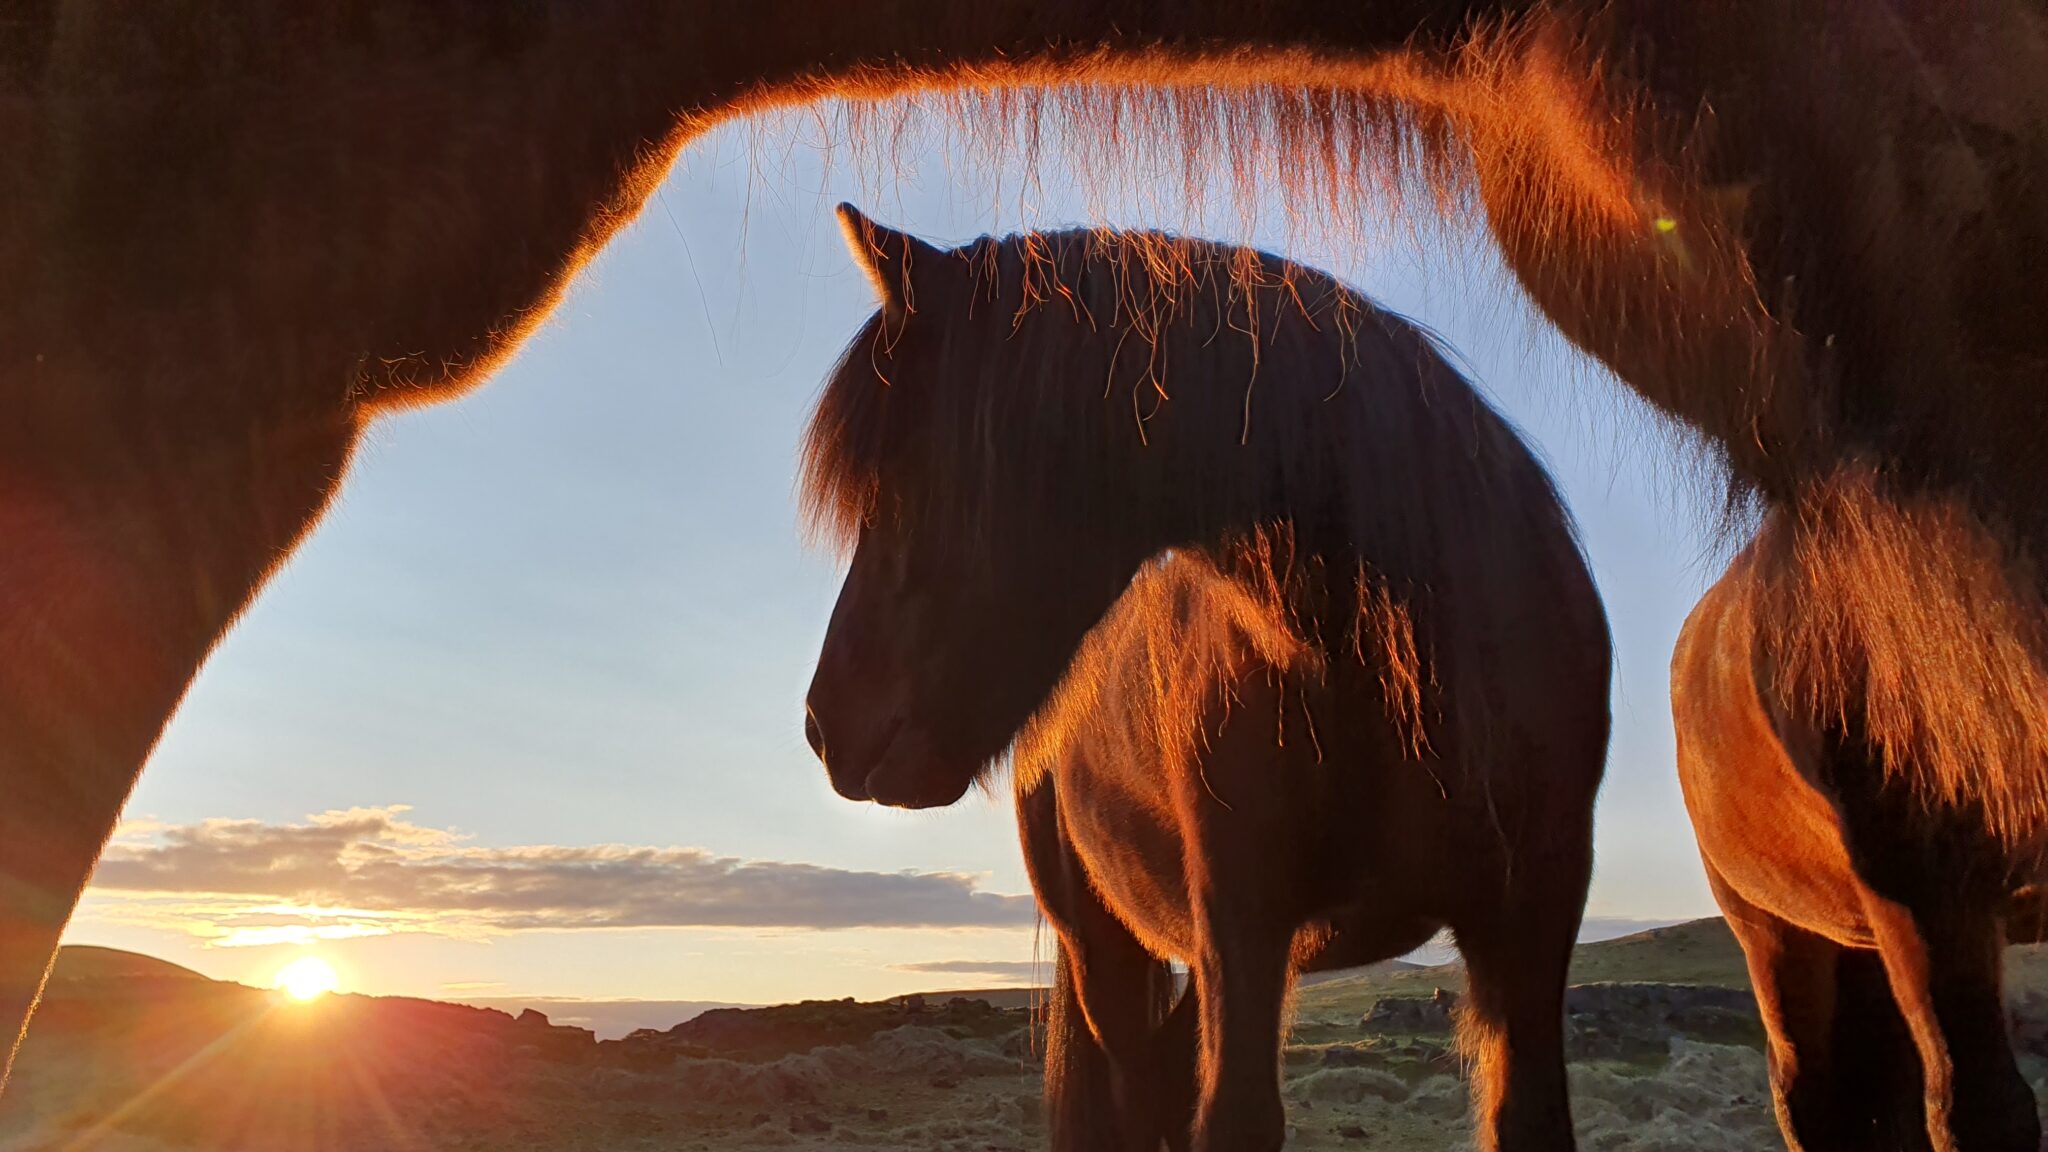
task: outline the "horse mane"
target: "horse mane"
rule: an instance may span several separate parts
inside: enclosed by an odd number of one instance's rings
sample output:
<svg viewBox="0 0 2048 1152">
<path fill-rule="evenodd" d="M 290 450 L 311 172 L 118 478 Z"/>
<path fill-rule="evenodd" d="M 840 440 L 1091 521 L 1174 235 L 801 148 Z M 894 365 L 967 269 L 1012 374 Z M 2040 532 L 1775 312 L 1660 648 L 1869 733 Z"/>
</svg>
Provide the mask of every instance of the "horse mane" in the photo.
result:
<svg viewBox="0 0 2048 1152">
<path fill-rule="evenodd" d="M 1483 185 L 1527 190 L 1484 199 L 1494 236 L 1516 235 L 1535 249 L 1567 253 L 1580 278 L 1579 321 L 1659 351 L 1659 379 L 1646 384 L 1671 450 L 1692 460 L 1702 485 L 1726 484 L 1725 537 L 1752 523 L 1759 491 L 1782 487 L 1782 473 L 1832 461 L 1835 396 L 1802 360 L 1798 334 L 1777 319 L 1758 289 L 1740 241 L 1743 188 L 1705 184 L 1694 169 L 1698 109 L 1653 114 L 1629 83 L 1642 61 L 1606 57 L 1600 15 L 1543 0 L 1457 27 L 1418 28 L 1407 48 L 1362 55 L 1283 47 L 1215 56 L 1168 45 L 1144 52 L 1076 49 L 1029 65 L 901 71 L 884 67 L 777 92 L 762 111 L 834 101 L 834 120 L 813 109 L 826 148 L 847 147 L 878 195 L 907 152 L 939 140 L 1023 202 L 1042 184 L 1082 190 L 1090 218 L 1114 218 L 1101 201 L 1139 184 L 1172 201 L 1165 218 L 1208 222 L 1214 205 L 1245 235 L 1266 211 L 1280 214 L 1290 246 L 1320 240 L 1356 250 L 1390 227 L 1445 237 L 1450 223 L 1480 214 Z M 1683 220 L 1683 275 L 1648 268 L 1642 246 L 1669 248 Z M 1750 388 L 1722 387 L 1730 348 L 1737 348 Z"/>
<path fill-rule="evenodd" d="M 1390 717 L 1413 755 L 1426 755 L 1453 723 L 1459 748 L 1475 749 L 1497 698 L 1483 651 L 1512 581 L 1565 580 L 1583 568 L 1571 523 L 1547 476 L 1507 424 L 1444 359 L 1428 334 L 1322 273 L 1255 250 L 1157 233 L 1082 230 L 981 239 L 908 277 L 909 315 L 871 317 L 829 378 L 803 442 L 800 502 L 814 535 L 846 549 L 875 517 L 901 512 L 878 504 L 892 470 L 912 469 L 929 504 L 916 523 L 971 551 L 1043 518 L 1061 534 L 1034 545 L 1082 553 L 1089 549 L 1191 552 L 1236 590 L 1190 593 L 1194 559 L 1146 567 L 1132 587 L 1178 609 L 1150 617 L 1152 631 L 1180 629 L 1182 646 L 1207 652 L 1205 675 L 1231 665 L 1246 645 L 1276 667 L 1341 663 L 1376 676 Z M 1159 714 L 1185 718 L 1190 688 L 1162 685 Z M 1232 635 L 1194 644 L 1202 615 Z M 1526 571 L 1532 548 L 1550 555 L 1549 571 Z"/>
</svg>

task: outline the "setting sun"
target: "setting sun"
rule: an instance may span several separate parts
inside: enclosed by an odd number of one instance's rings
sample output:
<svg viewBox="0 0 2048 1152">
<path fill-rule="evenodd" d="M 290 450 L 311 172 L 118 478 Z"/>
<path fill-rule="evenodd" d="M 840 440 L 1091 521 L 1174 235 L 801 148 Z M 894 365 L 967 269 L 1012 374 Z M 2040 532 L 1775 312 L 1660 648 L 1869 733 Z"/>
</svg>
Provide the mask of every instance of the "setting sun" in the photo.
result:
<svg viewBox="0 0 2048 1152">
<path fill-rule="evenodd" d="M 330 963 L 316 955 L 305 955 L 293 961 L 280 970 L 272 984 L 294 1000 L 302 1002 L 311 1001 L 337 989 L 339 982 L 338 974 Z"/>
</svg>

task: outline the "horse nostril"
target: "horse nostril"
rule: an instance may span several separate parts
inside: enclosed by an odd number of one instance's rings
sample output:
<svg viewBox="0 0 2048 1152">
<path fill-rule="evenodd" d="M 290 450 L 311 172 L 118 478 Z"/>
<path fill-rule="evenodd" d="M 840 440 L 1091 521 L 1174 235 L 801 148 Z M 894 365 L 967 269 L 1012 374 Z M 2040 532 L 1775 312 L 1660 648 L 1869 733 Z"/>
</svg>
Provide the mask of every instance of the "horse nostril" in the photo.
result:
<svg viewBox="0 0 2048 1152">
<path fill-rule="evenodd" d="M 806 738 L 814 753 L 821 762 L 826 761 L 826 749 L 821 730 L 814 714 L 807 705 L 804 725 Z"/>
</svg>

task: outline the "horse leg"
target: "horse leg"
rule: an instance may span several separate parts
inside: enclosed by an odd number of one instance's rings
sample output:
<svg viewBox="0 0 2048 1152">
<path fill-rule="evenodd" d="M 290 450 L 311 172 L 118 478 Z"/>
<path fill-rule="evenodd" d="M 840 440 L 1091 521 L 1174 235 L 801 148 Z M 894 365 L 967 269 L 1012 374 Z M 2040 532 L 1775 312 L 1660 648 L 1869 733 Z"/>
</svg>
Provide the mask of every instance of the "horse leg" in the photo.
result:
<svg viewBox="0 0 2048 1152">
<path fill-rule="evenodd" d="M 1923 1081 L 1918 1052 L 1894 998 L 1880 954 L 1868 949 L 1842 949 L 1836 963 L 1833 1051 L 1841 1114 L 1869 1125 L 1874 1135 L 1860 1146 L 1897 1152 L 1932 1152 L 1921 1088 Z"/>
<path fill-rule="evenodd" d="M 1864 903 L 1894 998 L 1920 1056 L 1928 1136 L 1937 1152 L 2039 1152 L 2041 1129 L 2032 1092 L 2018 1070 L 2010 1042 L 2002 994 L 2003 933 L 1996 908 L 1977 908 L 1967 898 L 1916 912 L 1872 893 Z"/>
<path fill-rule="evenodd" d="M 1172 973 L 1103 908 L 1078 946 L 1062 952 L 1073 962 L 1076 994 L 1092 1037 L 1107 1058 L 1108 1082 L 1116 1120 L 1094 1139 L 1107 1142 L 1088 1145 L 1155 1152 L 1170 1131 L 1170 1109 L 1164 1096 L 1169 1086 L 1160 1046 L 1161 1024 L 1172 989 Z"/>
<path fill-rule="evenodd" d="M 1452 925 L 1467 967 L 1468 991 L 1459 1013 L 1459 1039 L 1474 1069 L 1472 1081 L 1475 1140 L 1481 1152 L 1570 1149 L 1575 1146 L 1564 1058 L 1564 990 L 1591 869 L 1590 836 L 1560 841 L 1575 847 L 1537 860 L 1518 861 L 1516 878 L 1500 907 Z"/>
<path fill-rule="evenodd" d="M 1196 1105 L 1198 1055 L 1200 1043 L 1200 994 L 1191 973 L 1189 983 L 1157 1030 L 1155 1041 L 1155 1070 L 1161 1123 L 1169 1152 L 1189 1152 Z"/>
<path fill-rule="evenodd" d="M 1833 941 L 1802 929 L 1745 899 L 1709 862 L 1706 868 L 1711 888 L 1743 952 L 1767 1037 L 1767 1054 L 1774 1107 L 1781 1131 L 1791 1152 L 1845 1152 L 1871 1148 L 1871 1115 L 1856 1104 L 1870 1097 L 1871 1085 L 1854 1080 L 1836 1061 L 1849 1052 L 1836 1046 L 1838 1027 L 1865 1005 L 1838 1004 L 1837 972 L 1848 950 Z M 1882 991 L 1888 1008 L 1890 999 L 1888 987 Z"/>
<path fill-rule="evenodd" d="M 90 755 L 52 756 L 44 749 L 7 743 L 10 725 L 0 719 L 0 782 L 7 798 L 0 806 L 0 1034 L 0 1081 L 4 1081 L 57 951 L 59 939 L 146 756 L 147 742 L 109 740 L 104 743 L 83 732 L 78 743 L 91 746 Z M 167 718 L 169 707 L 148 719 L 158 726 Z"/>
<path fill-rule="evenodd" d="M 1280 1050 L 1283 1027 L 1282 1015 L 1290 977 L 1292 932 L 1270 931 L 1204 910 L 1204 952 L 1193 966 L 1199 1009 L 1199 1084 L 1191 1146 L 1197 1152 L 1269 1152 L 1282 1146 L 1285 1136 L 1285 1114 L 1280 1087 Z"/>
<path fill-rule="evenodd" d="M 1151 955 L 1097 893 L 1066 832 L 1053 779 L 1048 777 L 1016 797 L 1021 843 L 1040 908 L 1057 930 L 1059 945 L 1055 985 L 1048 1016 L 1045 1102 L 1053 1149 L 1131 1149 L 1154 1152 L 1173 1125 L 1176 1106 L 1165 1105 L 1169 1090 L 1159 1049 L 1161 1024 L 1172 1008 L 1173 978 L 1168 966 Z"/>
<path fill-rule="evenodd" d="M 1081 1003 L 1076 966 L 1069 948 L 1062 942 L 1057 960 L 1047 1023 L 1044 1098 L 1050 1148 L 1055 1152 L 1107 1152 L 1127 1146 L 1119 1142 L 1115 1089 L 1109 1057 L 1091 1029 Z"/>
</svg>

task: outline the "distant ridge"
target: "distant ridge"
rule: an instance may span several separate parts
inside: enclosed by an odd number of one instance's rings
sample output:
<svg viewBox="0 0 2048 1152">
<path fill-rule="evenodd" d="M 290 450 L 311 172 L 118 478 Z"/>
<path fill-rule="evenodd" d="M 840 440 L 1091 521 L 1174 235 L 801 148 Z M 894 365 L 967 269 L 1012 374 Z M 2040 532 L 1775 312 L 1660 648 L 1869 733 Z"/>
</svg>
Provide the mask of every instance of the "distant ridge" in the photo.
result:
<svg viewBox="0 0 2048 1152">
<path fill-rule="evenodd" d="M 1724 919 L 1711 917 L 1579 945 L 1575 948 L 1569 978 L 1571 984 L 1618 982 L 1663 983 L 1746 989 L 1750 986 L 1744 957 Z M 1367 1009 L 1382 995 L 1428 995 L 1435 987 L 1462 990 L 1465 978 L 1461 962 L 1383 970 L 1375 968 L 1342 973 L 1317 985 L 1305 987 L 1297 1004 L 1303 1012 L 1321 1015 L 1354 1015 Z"/>
<path fill-rule="evenodd" d="M 67 945 L 60 948 L 50 976 L 50 983 L 89 983 L 107 981 L 210 981 L 209 977 L 171 962 L 143 954 L 105 947 L 86 945 Z"/>
<path fill-rule="evenodd" d="M 591 1029 L 600 1040 L 617 1039 L 644 1028 L 667 1029 L 715 1009 L 760 1007 L 742 1003 L 672 1000 L 554 998 L 541 996 L 451 996 L 449 1001 L 504 1012 L 516 1016 L 529 1009 L 545 1014 L 554 1024 Z"/>
</svg>

